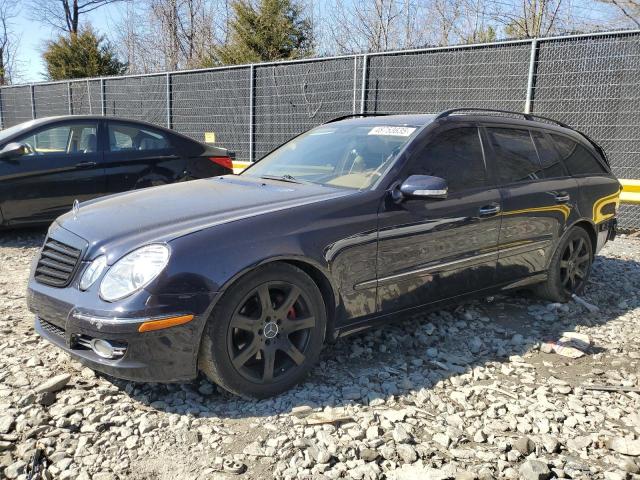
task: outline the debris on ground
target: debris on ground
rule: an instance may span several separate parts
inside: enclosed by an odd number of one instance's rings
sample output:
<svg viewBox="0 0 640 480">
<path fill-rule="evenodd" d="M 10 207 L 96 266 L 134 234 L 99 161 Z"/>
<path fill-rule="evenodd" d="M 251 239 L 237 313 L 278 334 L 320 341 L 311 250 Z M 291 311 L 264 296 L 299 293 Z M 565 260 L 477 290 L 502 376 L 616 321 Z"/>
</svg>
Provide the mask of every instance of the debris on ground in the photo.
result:
<svg viewBox="0 0 640 480">
<path fill-rule="evenodd" d="M 600 311 L 600 309 L 596 306 L 586 301 L 582 298 L 575 294 L 572 294 L 572 299 L 577 303 L 585 308 L 588 312 L 592 313 L 596 313 Z"/>
<path fill-rule="evenodd" d="M 559 340 L 555 341 L 548 341 L 542 344 L 540 350 L 544 353 L 555 353 L 562 356 L 575 359 L 584 356 L 591 346 L 591 341 L 587 335 L 574 332 L 564 332 Z"/>
</svg>

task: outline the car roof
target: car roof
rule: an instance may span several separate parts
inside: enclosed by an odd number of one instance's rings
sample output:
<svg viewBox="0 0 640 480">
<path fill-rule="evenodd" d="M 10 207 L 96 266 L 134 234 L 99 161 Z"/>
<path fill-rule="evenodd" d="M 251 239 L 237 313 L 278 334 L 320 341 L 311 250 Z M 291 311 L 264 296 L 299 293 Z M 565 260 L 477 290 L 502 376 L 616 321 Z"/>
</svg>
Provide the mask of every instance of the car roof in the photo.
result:
<svg viewBox="0 0 640 480">
<path fill-rule="evenodd" d="M 395 114 L 391 115 L 381 114 L 362 114 L 363 116 L 356 114 L 341 117 L 328 123 L 371 125 L 407 126 L 422 127 L 432 123 L 475 122 L 486 124 L 494 124 L 516 126 L 523 128 L 529 128 L 544 129 L 561 133 L 569 136 L 590 148 L 598 150 L 594 142 L 581 132 L 553 120 L 542 117 L 517 118 L 524 115 L 518 112 L 483 110 L 474 111 L 474 108 L 467 111 L 447 111 L 440 114 Z"/>
<path fill-rule="evenodd" d="M 411 126 L 420 127 L 433 122 L 436 116 L 435 114 L 405 114 L 401 115 L 369 115 L 360 117 L 356 116 L 348 118 L 339 119 L 330 123 L 369 125 L 378 125 L 382 124 L 392 126 Z"/>
<path fill-rule="evenodd" d="M 141 120 L 115 116 L 106 116 L 93 114 L 85 115 L 77 115 L 65 115 L 44 117 L 35 119 L 28 122 L 29 127 L 39 126 L 55 122 L 69 120 L 99 120 L 103 119 L 133 123 L 144 125 L 158 129 L 161 129 L 169 131 L 173 133 L 178 133 L 173 130 L 168 129 L 160 125 Z"/>
</svg>

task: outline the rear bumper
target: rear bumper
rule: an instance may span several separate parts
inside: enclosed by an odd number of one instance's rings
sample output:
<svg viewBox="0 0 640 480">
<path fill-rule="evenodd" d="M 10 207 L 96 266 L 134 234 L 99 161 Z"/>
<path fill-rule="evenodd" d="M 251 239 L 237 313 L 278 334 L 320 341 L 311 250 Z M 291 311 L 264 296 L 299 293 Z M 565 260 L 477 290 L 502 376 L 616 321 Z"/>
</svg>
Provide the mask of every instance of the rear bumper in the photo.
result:
<svg viewBox="0 0 640 480">
<path fill-rule="evenodd" d="M 31 280 L 28 291 L 28 307 L 35 315 L 35 329 L 39 335 L 68 353 L 83 364 L 95 370 L 118 378 L 143 382 L 176 382 L 192 380 L 197 374 L 197 357 L 201 334 L 206 318 L 206 312 L 214 294 L 202 294 L 155 297 L 145 294 L 146 298 L 140 300 L 144 308 L 125 311 L 119 308 L 109 312 L 92 310 L 70 300 L 78 297 L 73 288 L 60 289 L 48 287 Z M 160 330 L 141 333 L 137 329 L 145 320 L 175 316 L 181 314 L 194 314 L 194 319 L 188 323 Z M 102 358 L 87 346 L 87 340 L 101 339 L 124 345 L 126 349 L 122 357 L 115 359 Z M 114 319 L 114 311 L 118 318 Z"/>
</svg>

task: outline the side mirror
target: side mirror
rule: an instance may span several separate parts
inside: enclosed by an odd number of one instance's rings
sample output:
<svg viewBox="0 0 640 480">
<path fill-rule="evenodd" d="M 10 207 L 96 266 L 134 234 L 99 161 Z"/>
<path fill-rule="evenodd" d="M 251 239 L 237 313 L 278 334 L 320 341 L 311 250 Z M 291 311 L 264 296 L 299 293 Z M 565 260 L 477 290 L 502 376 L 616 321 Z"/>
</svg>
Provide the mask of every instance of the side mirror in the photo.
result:
<svg viewBox="0 0 640 480">
<path fill-rule="evenodd" d="M 423 175 L 412 175 L 403 182 L 399 187 L 395 196 L 397 201 L 406 198 L 443 199 L 447 197 L 448 189 L 446 180 L 438 177 Z"/>
<path fill-rule="evenodd" d="M 21 156 L 28 152 L 28 148 L 26 145 L 15 142 L 11 142 L 4 146 L 0 151 L 0 159 L 8 159 Z"/>
</svg>

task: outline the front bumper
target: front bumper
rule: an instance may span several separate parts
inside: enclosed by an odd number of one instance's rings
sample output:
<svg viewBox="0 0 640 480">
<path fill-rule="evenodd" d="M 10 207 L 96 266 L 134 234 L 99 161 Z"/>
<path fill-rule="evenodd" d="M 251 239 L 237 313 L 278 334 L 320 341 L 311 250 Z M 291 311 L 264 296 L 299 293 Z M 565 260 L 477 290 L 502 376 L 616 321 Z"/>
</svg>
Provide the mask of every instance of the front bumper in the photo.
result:
<svg viewBox="0 0 640 480">
<path fill-rule="evenodd" d="M 192 380 L 197 374 L 197 358 L 200 338 L 214 294 L 205 294 L 152 296 L 145 292 L 139 292 L 136 300 L 129 303 L 129 310 L 116 306 L 110 311 L 100 310 L 94 305 L 82 305 L 91 296 L 72 287 L 56 288 L 40 284 L 32 278 L 29 283 L 27 300 L 29 308 L 36 316 L 35 329 L 39 335 L 65 351 L 85 365 L 95 370 L 118 378 L 146 382 L 176 382 Z M 137 327 L 146 320 L 168 317 L 178 314 L 194 314 L 194 319 L 188 323 L 160 330 L 140 333 Z M 86 339 L 105 339 L 127 347 L 123 357 L 116 359 L 104 359 L 86 346 Z"/>
</svg>

